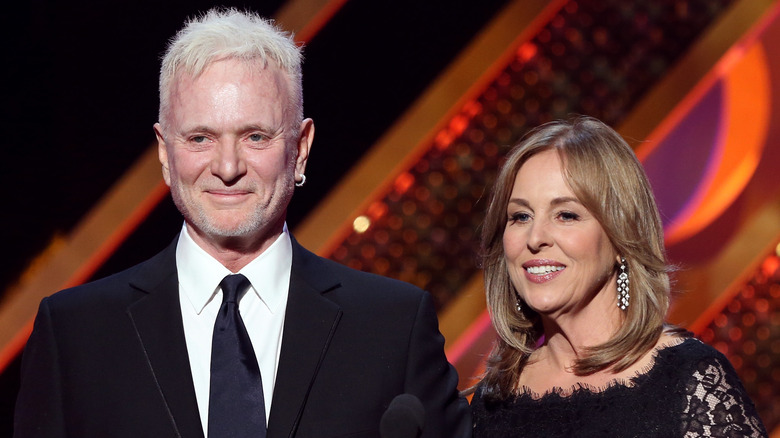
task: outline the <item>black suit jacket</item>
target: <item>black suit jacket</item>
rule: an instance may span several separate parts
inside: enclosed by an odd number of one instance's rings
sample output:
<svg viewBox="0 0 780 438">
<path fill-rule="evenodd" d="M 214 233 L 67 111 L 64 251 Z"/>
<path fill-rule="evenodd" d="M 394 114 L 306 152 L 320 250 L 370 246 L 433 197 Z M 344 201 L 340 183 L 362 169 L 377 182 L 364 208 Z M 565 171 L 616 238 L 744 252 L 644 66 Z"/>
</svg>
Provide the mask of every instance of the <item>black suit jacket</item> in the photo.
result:
<svg viewBox="0 0 780 438">
<path fill-rule="evenodd" d="M 430 295 L 405 283 L 353 270 L 308 252 L 293 240 L 293 262 L 279 367 L 268 424 L 268 438 L 294 437 L 377 437 L 380 417 L 394 396 L 405 392 L 418 396 L 426 408 L 425 438 L 470 436 L 471 422 L 467 404 L 456 392 L 457 374 L 446 360 Z M 15 437 L 203 437 L 191 375 L 180 310 L 174 243 L 150 260 L 113 276 L 55 294 L 43 300 L 23 357 L 22 380 L 15 418 Z"/>
</svg>

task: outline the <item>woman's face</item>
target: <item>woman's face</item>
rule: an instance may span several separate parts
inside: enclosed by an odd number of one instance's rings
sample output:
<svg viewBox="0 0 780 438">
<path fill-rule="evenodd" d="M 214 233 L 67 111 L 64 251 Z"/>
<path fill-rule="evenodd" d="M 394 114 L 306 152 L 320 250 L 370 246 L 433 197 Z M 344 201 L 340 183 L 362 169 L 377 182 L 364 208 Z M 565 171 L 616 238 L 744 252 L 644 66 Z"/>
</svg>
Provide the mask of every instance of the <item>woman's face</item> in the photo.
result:
<svg viewBox="0 0 780 438">
<path fill-rule="evenodd" d="M 543 316 L 555 317 L 576 314 L 586 308 L 616 305 L 615 265 L 618 257 L 601 225 L 580 202 L 565 181 L 561 161 L 556 150 L 547 150 L 529 158 L 518 171 L 507 207 L 507 222 L 503 237 L 504 251 L 510 278 L 524 303 Z"/>
</svg>

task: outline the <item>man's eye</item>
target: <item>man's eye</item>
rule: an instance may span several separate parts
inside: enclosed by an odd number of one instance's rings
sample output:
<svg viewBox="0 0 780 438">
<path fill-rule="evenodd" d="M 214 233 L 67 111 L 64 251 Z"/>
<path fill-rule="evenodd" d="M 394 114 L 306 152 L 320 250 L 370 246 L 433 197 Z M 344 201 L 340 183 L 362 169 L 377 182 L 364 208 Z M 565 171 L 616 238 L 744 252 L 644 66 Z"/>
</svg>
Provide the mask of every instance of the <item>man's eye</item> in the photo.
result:
<svg viewBox="0 0 780 438">
<path fill-rule="evenodd" d="M 203 143 L 208 139 L 204 136 L 196 136 L 192 138 L 191 141 L 195 143 Z"/>
<path fill-rule="evenodd" d="M 249 137 L 250 140 L 254 142 L 259 142 L 265 140 L 266 137 L 264 135 L 260 134 L 251 134 Z"/>
</svg>

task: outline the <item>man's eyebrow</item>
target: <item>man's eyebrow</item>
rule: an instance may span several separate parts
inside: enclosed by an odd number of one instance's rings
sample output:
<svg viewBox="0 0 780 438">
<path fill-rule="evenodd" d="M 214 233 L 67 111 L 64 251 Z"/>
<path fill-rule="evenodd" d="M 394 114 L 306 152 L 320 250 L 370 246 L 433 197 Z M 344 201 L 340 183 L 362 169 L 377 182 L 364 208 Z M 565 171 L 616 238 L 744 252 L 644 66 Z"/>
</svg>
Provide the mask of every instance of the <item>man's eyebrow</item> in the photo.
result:
<svg viewBox="0 0 780 438">
<path fill-rule="evenodd" d="M 248 124 L 238 128 L 237 132 L 242 133 L 253 131 L 260 131 L 266 133 L 271 137 L 275 137 L 283 133 L 285 129 L 284 124 L 274 128 L 258 124 Z M 183 128 L 180 132 L 182 134 L 189 134 L 197 132 L 202 132 L 212 134 L 216 134 L 217 131 L 205 125 L 195 125 L 197 126 Z"/>
<path fill-rule="evenodd" d="M 238 132 L 244 133 L 252 131 L 260 131 L 266 133 L 271 137 L 275 137 L 281 134 L 285 129 L 284 125 L 281 125 L 274 128 L 267 126 L 259 124 L 248 124 L 240 128 Z"/>
<path fill-rule="evenodd" d="M 180 133 L 187 134 L 195 132 L 202 132 L 211 133 L 215 132 L 212 129 L 205 125 L 198 125 L 196 126 L 190 127 L 186 127 L 182 129 L 181 129 Z"/>
</svg>

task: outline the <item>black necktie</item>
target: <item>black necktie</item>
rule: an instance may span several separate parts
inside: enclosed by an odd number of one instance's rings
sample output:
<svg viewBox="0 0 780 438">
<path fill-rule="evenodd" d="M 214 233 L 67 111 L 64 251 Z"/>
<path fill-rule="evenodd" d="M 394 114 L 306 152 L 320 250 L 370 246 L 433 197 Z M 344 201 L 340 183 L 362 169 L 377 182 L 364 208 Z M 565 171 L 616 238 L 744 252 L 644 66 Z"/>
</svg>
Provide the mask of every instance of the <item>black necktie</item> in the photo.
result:
<svg viewBox="0 0 780 438">
<path fill-rule="evenodd" d="M 244 324 L 239 313 L 238 301 L 250 286 L 248 279 L 239 273 L 225 277 L 221 283 L 223 301 L 216 320 L 213 334 L 208 426 L 208 438 L 237 438 L 241 437 L 264 438 L 266 434 L 265 410 L 261 376 L 252 345 Z"/>
</svg>

